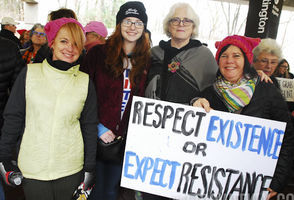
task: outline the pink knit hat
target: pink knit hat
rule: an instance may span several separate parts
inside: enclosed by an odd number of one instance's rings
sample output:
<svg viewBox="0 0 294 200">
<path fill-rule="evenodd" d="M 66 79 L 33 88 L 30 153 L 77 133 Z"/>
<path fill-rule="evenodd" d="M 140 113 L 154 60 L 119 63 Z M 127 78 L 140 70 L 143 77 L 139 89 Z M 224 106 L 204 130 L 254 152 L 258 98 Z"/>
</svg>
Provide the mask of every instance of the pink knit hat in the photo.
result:
<svg viewBox="0 0 294 200">
<path fill-rule="evenodd" d="M 83 32 L 85 33 L 85 31 L 83 27 L 79 22 L 72 18 L 66 18 L 65 17 L 51 21 L 46 24 L 44 28 L 46 33 L 49 46 L 51 46 L 53 41 L 55 38 L 58 32 L 62 26 L 68 23 L 74 23 L 80 26 Z"/>
<path fill-rule="evenodd" d="M 89 32 L 94 32 L 100 35 L 105 38 L 107 36 L 108 32 L 105 26 L 102 22 L 94 21 L 92 21 L 88 23 L 85 27 L 85 31 L 86 33 Z"/>
<path fill-rule="evenodd" d="M 259 43 L 261 41 L 260 38 L 253 38 L 242 36 L 236 35 L 232 35 L 234 36 L 228 36 L 221 41 L 219 41 L 215 43 L 215 48 L 216 46 L 217 50 L 215 58 L 218 63 L 219 63 L 219 55 L 221 51 L 225 46 L 229 45 L 233 45 L 239 47 L 245 54 L 250 64 L 253 60 L 253 55 L 252 51 Z"/>
</svg>

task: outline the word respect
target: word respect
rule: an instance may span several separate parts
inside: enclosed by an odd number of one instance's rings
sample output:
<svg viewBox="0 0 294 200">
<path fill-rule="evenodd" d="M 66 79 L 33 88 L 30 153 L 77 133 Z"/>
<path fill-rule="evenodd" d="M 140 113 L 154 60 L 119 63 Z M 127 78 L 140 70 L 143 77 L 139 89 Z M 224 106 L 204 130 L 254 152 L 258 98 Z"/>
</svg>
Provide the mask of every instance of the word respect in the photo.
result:
<svg viewBox="0 0 294 200">
<path fill-rule="evenodd" d="M 198 137 L 199 129 L 201 124 L 202 118 L 206 116 L 206 113 L 202 112 L 196 112 L 192 110 L 185 111 L 185 109 L 180 107 L 175 109 L 171 106 L 164 106 L 160 104 L 156 104 L 152 102 L 143 103 L 142 101 L 136 101 L 134 104 L 134 110 L 132 120 L 132 124 L 142 124 L 146 126 L 157 128 L 165 129 L 168 122 L 172 122 L 172 132 L 177 133 L 181 133 L 186 136 L 190 136 L 193 132 L 195 137 Z M 190 119 L 197 120 L 194 127 L 188 127 L 187 121 Z"/>
</svg>

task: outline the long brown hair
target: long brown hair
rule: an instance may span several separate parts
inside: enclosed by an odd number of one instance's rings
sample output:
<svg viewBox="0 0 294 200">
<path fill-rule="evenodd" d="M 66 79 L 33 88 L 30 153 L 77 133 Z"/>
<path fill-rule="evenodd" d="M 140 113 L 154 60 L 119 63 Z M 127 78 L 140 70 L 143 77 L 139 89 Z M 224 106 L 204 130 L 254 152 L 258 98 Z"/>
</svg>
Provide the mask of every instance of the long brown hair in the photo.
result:
<svg viewBox="0 0 294 200">
<path fill-rule="evenodd" d="M 124 72 L 123 65 L 123 60 L 128 56 L 124 53 L 123 46 L 123 38 L 121 32 L 121 23 L 116 26 L 115 32 L 108 38 L 106 42 L 107 46 L 107 56 L 105 61 L 107 70 L 108 68 L 112 74 L 117 78 Z M 132 87 L 134 87 L 138 84 L 140 76 L 143 72 L 145 67 L 150 61 L 150 43 L 148 33 L 144 30 L 141 37 L 137 41 L 131 59 L 132 68 L 130 74 L 130 79 Z"/>
<path fill-rule="evenodd" d="M 275 70 L 273 74 L 273 76 L 277 77 L 290 78 L 289 71 L 290 66 L 289 65 L 288 61 L 286 59 L 282 59 L 278 64 L 278 65 Z M 280 70 L 279 70 L 282 64 L 283 64 L 286 63 L 288 64 L 288 67 L 286 71 L 285 70 L 285 74 L 280 74 Z"/>
</svg>

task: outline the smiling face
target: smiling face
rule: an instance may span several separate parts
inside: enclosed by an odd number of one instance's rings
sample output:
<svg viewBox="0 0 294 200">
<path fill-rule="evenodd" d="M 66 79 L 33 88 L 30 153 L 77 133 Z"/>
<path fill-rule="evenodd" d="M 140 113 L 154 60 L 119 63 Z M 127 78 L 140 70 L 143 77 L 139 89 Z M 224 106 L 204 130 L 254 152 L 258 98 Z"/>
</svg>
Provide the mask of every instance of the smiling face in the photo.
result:
<svg viewBox="0 0 294 200">
<path fill-rule="evenodd" d="M 138 26 L 141 25 L 142 25 L 143 22 L 139 19 L 134 17 L 126 17 L 121 23 L 121 31 L 122 37 L 123 37 L 125 42 L 134 43 L 138 42 L 137 41 L 142 35 L 144 29 L 144 25 L 142 26 Z"/>
<path fill-rule="evenodd" d="M 188 41 L 189 41 L 193 31 L 194 25 L 192 21 L 192 23 L 184 24 L 184 22 L 182 21 L 177 25 L 173 25 L 175 24 L 171 21 L 169 24 L 169 31 L 172 40 L 178 40 L 183 42 L 184 43 Z M 177 18 L 181 20 L 186 20 L 184 19 L 189 20 L 188 14 L 186 8 L 177 8 L 175 11 L 174 16 L 173 14 L 172 19 L 176 19 Z"/>
<path fill-rule="evenodd" d="M 34 30 L 34 31 L 31 38 L 33 44 L 36 45 L 44 45 L 46 42 L 46 35 L 40 33 L 45 33 L 44 28 L 38 27 Z"/>
<path fill-rule="evenodd" d="M 287 62 L 283 62 L 279 67 L 279 73 L 283 75 L 287 72 L 285 71 L 288 71 L 289 66 Z"/>
<path fill-rule="evenodd" d="M 61 28 L 57 34 L 51 47 L 52 47 L 53 51 L 53 56 L 52 60 L 59 60 L 64 61 L 69 63 L 73 63 L 74 62 L 78 59 L 80 55 L 80 51 L 79 51 L 77 46 L 76 43 L 71 36 L 70 32 L 66 29 L 65 28 Z"/>
<path fill-rule="evenodd" d="M 243 77 L 244 63 L 245 63 L 244 56 L 242 52 L 239 47 L 232 45 L 231 45 L 220 55 L 219 62 L 219 66 L 221 74 L 223 75 L 226 80 L 232 83 L 236 83 Z"/>
</svg>

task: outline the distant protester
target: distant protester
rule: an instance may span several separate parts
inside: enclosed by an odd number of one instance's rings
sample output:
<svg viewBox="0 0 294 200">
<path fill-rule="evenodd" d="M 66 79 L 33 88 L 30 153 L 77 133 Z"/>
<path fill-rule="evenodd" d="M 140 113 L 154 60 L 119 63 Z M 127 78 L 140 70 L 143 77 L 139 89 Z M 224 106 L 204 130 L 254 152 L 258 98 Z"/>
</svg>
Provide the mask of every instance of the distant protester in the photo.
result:
<svg viewBox="0 0 294 200">
<path fill-rule="evenodd" d="M 28 48 L 21 51 L 22 53 L 22 57 L 26 64 L 33 63 L 34 63 L 35 59 L 37 53 L 43 45 L 46 45 L 47 41 L 46 34 L 44 28 L 44 26 L 38 23 L 32 27 L 32 28 L 29 33 L 30 38 L 29 43 L 30 44 Z"/>
<path fill-rule="evenodd" d="M 30 43 L 29 44 L 30 38 L 30 31 L 29 31 L 25 29 L 19 29 L 21 30 L 17 30 L 17 31 L 20 35 L 19 39 L 21 44 L 21 49 L 25 49 L 29 47 Z"/>
<path fill-rule="evenodd" d="M 282 57 L 282 51 L 280 45 L 274 39 L 270 38 L 265 38 L 267 39 L 262 39 L 258 46 L 253 49 L 253 53 L 254 57 L 253 61 L 253 65 L 256 70 L 262 70 L 266 75 L 271 76 L 275 70 L 278 64 Z"/>
<path fill-rule="evenodd" d="M 58 19 L 63 17 L 76 19 L 77 21 L 77 18 L 76 14 L 73 10 L 66 8 L 61 8 L 57 10 L 55 10 L 53 11 L 48 14 L 48 21 L 50 21 Z"/>
<path fill-rule="evenodd" d="M 21 48 L 21 44 L 18 38 L 14 35 L 16 32 L 16 25 L 20 24 L 13 19 L 14 18 L 8 17 L 3 17 L 1 21 L 1 27 L 0 36 L 13 41 L 14 42 Z"/>
<path fill-rule="evenodd" d="M 107 36 L 108 32 L 106 27 L 105 26 L 102 22 L 95 21 L 91 21 L 85 26 L 86 36 L 85 48 L 87 51 L 94 46 L 98 44 L 105 44 L 105 40 Z"/>
<path fill-rule="evenodd" d="M 271 78 L 274 84 L 278 87 L 278 84 L 275 78 L 272 76 L 278 64 L 282 57 L 282 51 L 280 45 L 274 39 L 270 38 L 264 38 L 266 39 L 261 39 L 261 41 L 258 46 L 256 46 L 253 50 L 253 55 L 254 55 L 252 64 L 255 69 L 255 70 L 264 72 L 265 74 Z"/>
<path fill-rule="evenodd" d="M 288 61 L 286 59 L 282 59 L 279 63 L 276 69 L 273 74 L 276 77 L 286 78 L 293 79 L 294 77 L 294 76 L 290 71 L 290 67 Z"/>
</svg>

